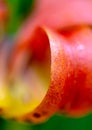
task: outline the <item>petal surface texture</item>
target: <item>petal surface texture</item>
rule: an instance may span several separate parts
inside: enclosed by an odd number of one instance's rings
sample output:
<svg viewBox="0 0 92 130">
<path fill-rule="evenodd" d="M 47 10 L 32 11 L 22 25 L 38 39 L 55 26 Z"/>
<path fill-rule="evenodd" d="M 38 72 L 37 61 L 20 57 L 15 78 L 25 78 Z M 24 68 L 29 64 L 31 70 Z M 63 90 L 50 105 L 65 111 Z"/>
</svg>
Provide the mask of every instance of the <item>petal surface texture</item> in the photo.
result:
<svg viewBox="0 0 92 130">
<path fill-rule="evenodd" d="M 69 32 L 65 31 L 66 32 L 63 31 L 59 34 L 48 29 L 44 27 L 42 28 L 38 28 L 34 31 L 33 36 L 29 44 L 25 44 L 25 47 L 20 45 L 16 47 L 14 55 L 15 62 L 13 62 L 12 67 L 16 63 L 16 59 L 18 59 L 19 52 L 20 53 L 23 49 L 24 51 L 28 48 L 30 48 L 33 54 L 33 58 L 35 58 L 39 61 L 40 59 L 40 64 L 43 57 L 41 56 L 45 56 L 42 50 L 44 50 L 42 45 L 46 44 L 45 48 L 46 50 L 46 46 L 49 46 L 50 50 L 51 64 L 50 72 L 51 74 L 49 88 L 45 96 L 39 106 L 31 112 L 21 118 L 24 120 L 30 120 L 35 123 L 43 121 L 56 112 L 61 111 L 61 113 L 65 113 L 67 115 L 76 117 L 77 116 L 81 116 L 86 114 L 91 111 L 92 98 L 91 94 L 92 88 L 92 80 L 91 82 L 92 76 L 92 50 L 91 52 L 92 44 L 92 31 L 90 28 L 84 27 L 77 28 L 77 30 L 73 30 Z"/>
</svg>

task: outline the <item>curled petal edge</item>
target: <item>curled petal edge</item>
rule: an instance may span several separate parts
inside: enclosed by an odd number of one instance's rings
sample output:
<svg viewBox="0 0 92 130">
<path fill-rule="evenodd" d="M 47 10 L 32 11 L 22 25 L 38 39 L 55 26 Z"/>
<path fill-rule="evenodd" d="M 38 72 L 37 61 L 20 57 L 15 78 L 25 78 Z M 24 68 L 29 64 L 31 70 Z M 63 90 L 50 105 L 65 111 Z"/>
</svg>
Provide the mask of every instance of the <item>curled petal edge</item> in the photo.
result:
<svg viewBox="0 0 92 130">
<path fill-rule="evenodd" d="M 20 44 L 15 45 L 15 50 L 13 53 L 13 57 L 11 61 L 11 65 L 10 70 L 12 73 L 15 69 L 14 75 L 15 74 L 17 69 L 20 67 L 16 65 L 17 60 L 20 53 L 24 52 L 28 49 L 32 51 L 33 55 L 33 59 L 35 59 L 41 63 L 45 57 L 44 53 L 47 46 L 49 46 L 50 52 L 50 80 L 49 87 L 46 93 L 43 98 L 39 103 L 33 110 L 22 116 L 17 117 L 18 120 L 31 121 L 29 122 L 39 123 L 44 121 L 50 117 L 50 116 L 59 111 L 68 115 L 76 117 L 79 116 L 83 115 L 88 112 L 91 111 L 92 98 L 91 93 L 92 87 L 91 89 L 92 83 L 91 81 L 92 77 L 92 50 L 91 52 L 92 44 L 91 45 L 92 37 L 92 33 L 90 29 L 88 28 L 81 28 L 74 32 L 70 35 L 66 37 L 66 36 L 55 33 L 45 27 L 38 27 L 34 32 L 31 39 L 28 43 L 24 45 Z M 12 60 L 15 59 L 14 61 Z"/>
</svg>

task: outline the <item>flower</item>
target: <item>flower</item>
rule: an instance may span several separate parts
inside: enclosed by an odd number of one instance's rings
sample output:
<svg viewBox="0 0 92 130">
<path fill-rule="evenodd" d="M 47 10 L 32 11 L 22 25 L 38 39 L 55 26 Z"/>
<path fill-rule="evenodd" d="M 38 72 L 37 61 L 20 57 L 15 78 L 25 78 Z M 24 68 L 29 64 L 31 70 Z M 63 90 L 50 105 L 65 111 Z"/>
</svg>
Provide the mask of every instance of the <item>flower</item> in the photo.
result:
<svg viewBox="0 0 92 130">
<path fill-rule="evenodd" d="M 57 112 L 64 113 L 67 115 L 75 117 L 77 116 L 79 117 L 84 115 L 91 111 L 92 98 L 91 94 L 92 88 L 91 89 L 92 83 L 92 50 L 91 52 L 92 46 L 92 31 L 91 27 L 92 23 L 92 19 L 91 15 L 92 11 L 92 2 L 87 0 L 83 1 L 75 1 L 71 0 L 71 1 L 58 0 L 58 2 L 55 0 L 38 0 L 36 7 L 33 14 L 27 20 L 20 29 L 15 39 L 14 49 L 11 52 L 11 54 L 8 59 L 8 63 L 6 67 L 7 73 L 5 76 L 5 84 L 9 86 L 7 92 L 8 97 L 4 98 L 4 100 L 8 99 L 6 105 L 5 103 L 3 115 L 9 117 L 13 117 L 19 120 L 30 121 L 35 123 L 39 123 L 46 120 L 53 114 Z M 84 7 L 86 8 L 86 12 L 84 11 Z M 4 92 L 7 90 L 5 88 Z"/>
</svg>

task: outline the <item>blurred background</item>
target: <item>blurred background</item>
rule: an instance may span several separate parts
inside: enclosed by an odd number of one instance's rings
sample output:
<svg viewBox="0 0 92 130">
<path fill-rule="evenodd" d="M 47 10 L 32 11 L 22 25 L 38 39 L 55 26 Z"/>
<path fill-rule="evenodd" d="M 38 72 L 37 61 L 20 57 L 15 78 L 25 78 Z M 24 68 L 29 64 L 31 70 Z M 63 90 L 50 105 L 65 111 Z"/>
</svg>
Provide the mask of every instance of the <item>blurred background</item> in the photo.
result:
<svg viewBox="0 0 92 130">
<path fill-rule="evenodd" d="M 89 115 L 88 115 L 82 118 L 76 119 L 71 118 L 67 118 L 63 116 L 55 115 L 52 117 L 46 122 L 42 124 L 36 125 L 32 125 L 29 123 L 20 123 L 16 121 L 12 120 L 7 120 L 0 118 L 0 130 L 57 130 L 55 129 L 60 130 L 92 130 L 92 114 L 91 114 Z M 36 1 L 32 0 L 7 0 L 7 3 L 9 8 L 8 12 L 9 10 L 9 16 L 8 25 L 6 29 L 6 32 L 8 36 L 12 36 L 15 35 L 18 29 L 23 22 L 27 17 L 29 14 L 29 13 L 33 11 L 34 3 Z"/>
<path fill-rule="evenodd" d="M 11 120 L 0 119 L 0 130 L 92 130 L 92 115 L 89 115 L 83 118 L 77 119 L 68 118 L 56 115 L 55 115 L 52 117 L 46 122 L 42 124 L 36 125 L 32 125 L 28 123 L 21 123 Z"/>
</svg>

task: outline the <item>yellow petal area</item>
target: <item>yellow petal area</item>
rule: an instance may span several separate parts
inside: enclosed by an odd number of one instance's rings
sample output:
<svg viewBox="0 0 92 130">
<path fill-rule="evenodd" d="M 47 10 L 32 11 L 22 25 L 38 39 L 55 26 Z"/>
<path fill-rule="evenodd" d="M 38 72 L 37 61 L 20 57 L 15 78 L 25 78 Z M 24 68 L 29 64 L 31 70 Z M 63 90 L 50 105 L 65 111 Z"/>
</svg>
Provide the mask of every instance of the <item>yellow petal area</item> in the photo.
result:
<svg viewBox="0 0 92 130">
<path fill-rule="evenodd" d="M 3 112 L 3 116 L 10 117 L 16 117 L 20 115 L 22 115 L 28 112 L 33 110 L 39 103 L 39 100 L 35 99 L 32 100 L 27 103 L 25 103 L 27 102 L 22 100 L 23 96 L 23 95 L 24 94 L 19 92 L 17 96 L 18 97 L 14 97 L 17 95 L 11 95 L 13 94 L 8 91 L 9 90 L 4 89 L 6 90 L 0 90 L 0 93 L 2 97 L 0 97 L 0 106 L 2 110 L 3 108 L 4 114 Z M 28 99 L 23 99 L 26 100 Z M 17 91 L 16 92 L 17 94 Z"/>
<path fill-rule="evenodd" d="M 43 82 L 42 78 L 38 78 L 41 76 L 38 77 L 36 72 L 33 69 L 29 71 L 29 74 L 26 83 L 24 79 L 20 80 L 19 78 L 14 78 L 18 80 L 11 81 L 11 83 L 5 83 L 7 84 L 3 86 L 5 87 L 0 87 L 0 108 L 3 110 L 1 114 L 3 114 L 1 115 L 8 118 L 12 118 L 20 116 L 32 111 L 33 110 L 39 105 L 46 93 L 48 88 L 42 86 L 46 86 L 46 80 L 45 83 Z M 32 73 L 31 77 L 30 78 L 30 73 Z"/>
<path fill-rule="evenodd" d="M 37 107 L 38 107 L 44 98 L 48 90 L 50 83 L 51 58 L 50 51 L 50 47 L 48 43 L 48 39 L 47 36 L 44 35 L 44 32 L 42 32 L 42 34 L 41 41 L 39 40 L 39 36 L 36 40 L 34 37 L 31 44 L 32 46 L 32 48 L 30 50 L 29 45 L 26 49 L 22 48 L 24 50 L 19 49 L 19 51 L 18 52 L 16 48 L 15 51 L 15 52 L 11 57 L 7 57 L 6 49 L 5 51 L 3 48 L 2 52 L 2 55 L 0 61 L 0 105 L 0 115 L 4 117 L 11 118 L 17 118 L 27 114 L 27 113 L 31 112 Z M 46 45 L 42 43 L 44 42 L 41 42 L 42 41 L 46 42 Z M 33 47 L 32 53 L 31 54 L 31 50 Z M 7 63 L 8 59 L 10 61 Z"/>
</svg>

